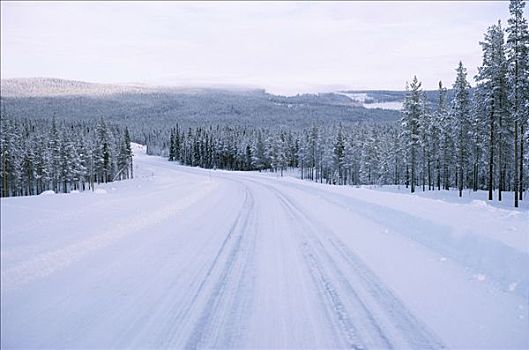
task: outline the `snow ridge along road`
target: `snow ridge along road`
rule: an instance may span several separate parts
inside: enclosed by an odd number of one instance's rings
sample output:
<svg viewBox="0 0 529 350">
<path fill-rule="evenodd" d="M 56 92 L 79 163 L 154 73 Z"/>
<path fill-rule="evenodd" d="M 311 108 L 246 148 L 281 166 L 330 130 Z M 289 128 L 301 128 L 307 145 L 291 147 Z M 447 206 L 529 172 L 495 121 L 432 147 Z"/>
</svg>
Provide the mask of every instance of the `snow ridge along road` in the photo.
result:
<svg viewBox="0 0 529 350">
<path fill-rule="evenodd" d="M 338 348 L 529 348 L 527 307 L 529 214 L 526 210 L 510 210 L 417 197 L 405 194 L 323 185 L 264 174 L 216 171 L 176 166 L 161 158 L 147 156 L 136 149 L 136 179 L 101 186 L 100 192 L 2 199 L 1 241 L 1 348 Z M 460 218 L 477 223 L 466 225 Z"/>
</svg>

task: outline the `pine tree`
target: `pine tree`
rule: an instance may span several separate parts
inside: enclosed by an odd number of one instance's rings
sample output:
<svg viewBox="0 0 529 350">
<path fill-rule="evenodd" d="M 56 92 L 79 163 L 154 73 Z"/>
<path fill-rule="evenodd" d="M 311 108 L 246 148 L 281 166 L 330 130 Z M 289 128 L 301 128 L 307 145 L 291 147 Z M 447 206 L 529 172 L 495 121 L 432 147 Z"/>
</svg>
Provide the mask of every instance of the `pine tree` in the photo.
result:
<svg viewBox="0 0 529 350">
<path fill-rule="evenodd" d="M 261 132 L 258 132 L 257 137 L 257 139 L 254 152 L 254 162 L 257 169 L 257 170 L 262 171 L 262 170 L 267 168 L 268 166 L 267 167 L 268 162 L 266 158 L 266 151 L 264 143 Z"/>
<path fill-rule="evenodd" d="M 351 139 L 345 140 L 343 163 L 344 163 L 345 183 L 349 185 L 354 183 L 355 156 L 355 150 L 353 142 Z"/>
<path fill-rule="evenodd" d="M 505 179 L 504 158 L 506 132 L 505 131 L 506 127 L 507 97 L 507 86 L 506 77 L 507 69 L 504 48 L 504 37 L 501 22 L 488 28 L 484 41 L 480 42 L 483 52 L 483 62 L 482 66 L 478 68 L 478 73 L 476 77 L 484 105 L 484 109 L 487 113 L 489 122 L 488 129 L 489 136 L 488 155 L 488 186 L 489 200 L 492 200 L 495 181 L 495 172 L 498 172 L 498 198 L 500 201 Z M 496 171 L 495 170 L 495 160 L 497 160 Z"/>
<path fill-rule="evenodd" d="M 2 111 L 2 118 L 0 118 L 1 127 L 0 138 L 1 165 L 2 188 L 1 197 L 8 197 L 10 194 L 10 178 L 12 170 L 11 157 L 12 149 L 11 138 L 12 130 L 12 126 L 10 122 L 4 108 Z"/>
<path fill-rule="evenodd" d="M 96 151 L 94 155 L 95 157 L 96 177 L 98 183 L 108 183 L 111 179 L 111 158 L 112 156 L 111 151 L 110 136 L 105 122 L 102 118 L 97 126 L 97 146 Z"/>
<path fill-rule="evenodd" d="M 506 30 L 508 34 L 506 46 L 508 69 L 508 80 L 510 88 L 509 95 L 509 99 L 512 103 L 512 113 L 515 125 L 514 134 L 515 164 L 514 195 L 515 207 L 518 207 L 518 199 L 523 200 L 523 179 L 524 169 L 523 165 L 524 157 L 523 151 L 524 141 L 524 131 L 526 127 L 529 109 L 529 33 L 527 21 L 523 15 L 523 10 L 525 6 L 525 1 L 521 0 L 511 0 L 509 8 L 511 16 L 508 21 L 508 26 Z M 520 127 L 520 133 L 518 133 L 518 127 Z"/>
<path fill-rule="evenodd" d="M 441 165 L 442 149 L 441 145 L 442 135 L 442 121 L 446 112 L 446 90 L 443 86 L 441 81 L 439 81 L 439 95 L 436 110 L 431 114 L 429 130 L 429 142 L 431 155 L 432 171 L 431 189 L 434 190 L 436 186 L 440 191 L 441 183 Z"/>
<path fill-rule="evenodd" d="M 171 129 L 170 139 L 169 146 L 169 161 L 174 161 L 176 157 L 175 150 L 175 140 L 174 129 Z"/>
<path fill-rule="evenodd" d="M 51 160 L 52 187 L 52 191 L 59 192 L 60 180 L 61 158 L 61 142 L 56 120 L 57 119 L 53 118 L 52 123 L 52 127 L 49 134 L 49 145 Z"/>
<path fill-rule="evenodd" d="M 283 132 L 281 132 L 277 141 L 277 163 L 280 170 L 280 175 L 283 176 L 283 172 L 287 167 L 288 163 L 287 150 L 287 145 L 285 135 Z"/>
<path fill-rule="evenodd" d="M 419 141 L 419 145 L 421 152 L 420 158 L 421 164 L 421 176 L 422 190 L 425 191 L 426 182 L 428 182 L 430 188 L 431 176 L 431 146 L 430 139 L 431 137 L 430 132 L 431 128 L 432 118 L 429 106 L 428 100 L 425 93 L 423 92 L 420 97 L 421 109 L 421 113 L 419 119 L 418 127 Z"/>
<path fill-rule="evenodd" d="M 447 105 L 447 90 L 443 87 L 441 81 L 439 84 L 439 90 L 437 108 L 436 114 L 440 130 L 440 164 L 438 168 L 438 176 L 439 180 L 438 184 L 438 188 L 440 188 L 440 181 L 444 190 L 449 190 L 450 186 L 450 168 L 453 162 L 453 149 L 454 145 L 452 132 L 453 128 L 453 122 L 452 115 L 449 113 Z M 441 171 L 442 173 L 442 182 L 441 180 Z"/>
<path fill-rule="evenodd" d="M 338 184 L 345 184 L 344 177 L 344 153 L 345 149 L 343 131 L 341 124 L 338 130 L 333 150 L 334 152 L 334 166 L 338 173 Z"/>
<path fill-rule="evenodd" d="M 403 106 L 401 122 L 403 129 L 403 135 L 408 153 L 409 154 L 407 168 L 409 168 L 409 180 L 411 184 L 411 192 L 414 194 L 415 190 L 417 171 L 417 161 L 419 142 L 419 122 L 422 113 L 421 102 L 421 84 L 415 75 L 407 90 L 407 94 Z"/>
<path fill-rule="evenodd" d="M 456 70 L 457 74 L 456 80 L 453 86 L 454 92 L 454 97 L 452 107 L 453 120 L 456 134 L 456 141 L 457 173 L 456 171 L 459 194 L 461 198 L 463 189 L 466 183 L 466 175 L 470 150 L 469 138 L 471 126 L 470 101 L 470 85 L 467 80 L 467 73 L 461 61 L 459 65 Z"/>
<path fill-rule="evenodd" d="M 124 149 L 127 161 L 130 171 L 127 172 L 127 178 L 133 178 L 133 154 L 131 144 L 131 140 L 129 131 L 127 127 L 126 126 L 124 133 Z M 176 156 L 176 151 L 175 154 Z"/>
<path fill-rule="evenodd" d="M 486 177 L 484 173 L 484 160 L 483 158 L 485 145 L 487 144 L 486 129 L 487 131 L 487 120 L 483 116 L 487 114 L 484 108 L 483 98 L 481 89 L 475 89 L 474 98 L 472 101 L 472 116 L 471 135 L 469 139 L 472 145 L 472 187 L 474 192 L 484 188 L 483 181 Z"/>
<path fill-rule="evenodd" d="M 118 167 L 118 172 L 116 176 L 119 176 L 119 179 L 128 179 L 130 176 L 130 172 L 131 170 L 130 165 L 132 158 L 132 153 L 130 143 L 130 137 L 128 134 L 128 129 L 126 128 L 123 136 L 123 140 L 120 143 L 120 147 L 118 153 L 117 165 Z"/>
</svg>

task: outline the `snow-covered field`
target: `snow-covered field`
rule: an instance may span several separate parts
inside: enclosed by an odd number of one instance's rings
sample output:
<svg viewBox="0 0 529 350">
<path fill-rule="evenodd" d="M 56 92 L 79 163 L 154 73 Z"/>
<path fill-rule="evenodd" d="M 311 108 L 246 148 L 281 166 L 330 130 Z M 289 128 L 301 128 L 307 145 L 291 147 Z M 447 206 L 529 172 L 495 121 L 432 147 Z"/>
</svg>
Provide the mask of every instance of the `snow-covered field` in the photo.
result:
<svg viewBox="0 0 529 350">
<path fill-rule="evenodd" d="M 369 109 L 378 109 L 395 110 L 399 111 L 402 110 L 403 103 L 399 101 L 385 102 L 374 102 L 368 103 L 368 93 L 338 93 L 348 97 L 353 101 L 359 104 L 363 107 Z"/>
<path fill-rule="evenodd" d="M 404 103 L 400 102 L 396 101 L 397 102 L 386 102 L 368 103 L 364 103 L 363 106 L 364 108 L 373 109 L 379 108 L 380 109 L 395 110 L 399 111 L 402 110 L 403 104 Z"/>
<path fill-rule="evenodd" d="M 458 200 L 447 195 L 433 194 L 408 195 L 395 191 L 321 185 L 288 177 L 280 178 L 266 174 L 214 171 L 183 167 L 136 152 L 136 179 L 102 186 L 95 192 L 1 199 L 1 348 L 194 348 L 198 347 L 323 348 L 347 347 L 360 348 L 529 348 L 528 296 L 529 287 L 529 210 L 495 207 L 479 199 Z"/>
</svg>

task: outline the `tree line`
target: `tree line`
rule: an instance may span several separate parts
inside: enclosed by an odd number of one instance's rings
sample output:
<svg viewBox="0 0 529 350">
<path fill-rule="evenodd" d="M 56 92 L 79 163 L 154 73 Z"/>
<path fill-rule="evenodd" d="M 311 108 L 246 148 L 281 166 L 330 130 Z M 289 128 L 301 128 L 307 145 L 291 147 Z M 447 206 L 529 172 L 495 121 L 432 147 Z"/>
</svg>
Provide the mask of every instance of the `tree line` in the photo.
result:
<svg viewBox="0 0 529 350">
<path fill-rule="evenodd" d="M 114 125 L 108 126 L 102 118 L 95 126 L 88 122 L 58 122 L 54 119 L 50 120 L 14 119 L 9 118 L 4 111 L 1 122 L 0 149 L 1 155 L 0 174 L 1 180 L 0 197 L 35 195 L 49 190 L 66 193 L 75 190 L 94 189 L 94 184 L 104 183 L 131 178 L 133 174 L 133 166 L 129 132 L 127 128 L 123 130 Z"/>
<path fill-rule="evenodd" d="M 527 130 L 529 107 L 529 33 L 527 21 L 523 15 L 525 1 L 513 0 L 509 4 L 510 15 L 506 32 L 500 22 L 489 27 L 482 42 L 483 62 L 475 76 L 476 86 L 472 91 L 467 78 L 467 72 L 461 61 L 456 70 L 456 79 L 453 87 L 454 95 L 449 111 L 445 102 L 445 92 L 440 82 L 439 102 L 434 113 L 425 102 L 420 90 L 421 84 L 415 77 L 407 88 L 408 92 L 402 115 L 402 130 L 406 145 L 407 166 L 411 179 L 411 191 L 414 192 L 418 173 L 423 187 L 426 181 L 431 186 L 431 173 L 436 174 L 438 185 L 441 181 L 444 189 L 449 189 L 448 173 L 452 172 L 460 197 L 464 188 L 487 189 L 489 201 L 493 199 L 493 193 L 497 190 L 498 200 L 502 201 L 502 191 L 514 191 L 514 205 L 518 207 L 518 201 L 523 199 L 527 157 L 525 143 L 528 137 Z"/>
<path fill-rule="evenodd" d="M 397 126 L 393 124 L 358 123 L 345 126 L 340 124 L 324 127 L 315 125 L 310 128 L 298 130 L 288 129 L 262 128 L 257 129 L 239 126 L 211 126 L 204 128 L 189 128 L 185 131 L 176 126 L 171 132 L 168 157 L 170 161 L 177 161 L 185 165 L 232 170 L 270 170 L 281 174 L 288 169 L 299 169 L 302 178 L 326 183 L 359 185 L 364 184 L 399 184 L 402 156 L 402 148 Z"/>
</svg>

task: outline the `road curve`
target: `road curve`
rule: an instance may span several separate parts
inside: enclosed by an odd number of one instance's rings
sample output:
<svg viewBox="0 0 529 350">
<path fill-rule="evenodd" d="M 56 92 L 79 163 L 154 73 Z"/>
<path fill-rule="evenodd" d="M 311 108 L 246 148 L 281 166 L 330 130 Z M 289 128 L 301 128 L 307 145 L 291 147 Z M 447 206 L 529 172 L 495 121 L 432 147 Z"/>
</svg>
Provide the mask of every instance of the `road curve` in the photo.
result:
<svg viewBox="0 0 529 350">
<path fill-rule="evenodd" d="M 159 158 L 139 156 L 138 179 L 106 187 L 108 193 L 26 198 L 3 201 L 2 240 L 2 348 L 256 348 L 412 348 L 423 349 L 459 345 L 445 335 L 446 329 L 433 322 L 430 314 L 421 314 L 421 306 L 411 300 L 399 285 L 378 274 L 384 271 L 361 246 L 375 245 L 385 237 L 385 226 L 308 188 L 292 187 L 272 177 L 178 167 Z M 437 253 L 421 245 L 414 248 L 429 257 Z M 403 244 L 410 244 L 409 238 L 396 235 L 389 238 Z M 20 223 L 20 215 L 39 218 Z"/>
</svg>

